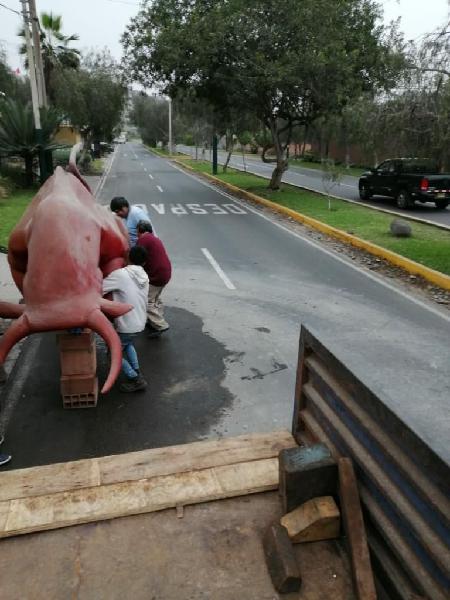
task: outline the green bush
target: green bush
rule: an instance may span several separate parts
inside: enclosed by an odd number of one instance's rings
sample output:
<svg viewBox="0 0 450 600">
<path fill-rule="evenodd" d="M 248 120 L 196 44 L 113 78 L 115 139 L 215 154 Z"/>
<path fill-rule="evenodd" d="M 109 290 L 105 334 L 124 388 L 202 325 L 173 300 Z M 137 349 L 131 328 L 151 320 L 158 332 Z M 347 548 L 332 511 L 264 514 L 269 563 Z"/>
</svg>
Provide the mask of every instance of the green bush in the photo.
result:
<svg viewBox="0 0 450 600">
<path fill-rule="evenodd" d="M 0 174 L 0 199 L 4 199 L 9 197 L 17 187 L 14 182 L 11 178 Z"/>
<path fill-rule="evenodd" d="M 87 151 L 82 151 L 82 152 L 78 162 L 78 165 L 82 173 L 87 173 L 90 171 L 92 159 L 91 154 Z"/>
<path fill-rule="evenodd" d="M 193 146 L 194 144 L 194 139 L 191 133 L 186 133 L 183 139 L 183 143 L 184 145 Z"/>
<path fill-rule="evenodd" d="M 13 157 L 8 157 L 7 162 L 3 162 L 6 159 L 3 159 L 0 168 L 0 176 L 9 180 L 10 180 L 14 188 L 21 188 L 26 187 L 26 176 L 24 167 L 24 163 L 22 159 Z"/>
<path fill-rule="evenodd" d="M 68 164 L 71 150 L 71 148 L 60 148 L 62 149 L 57 149 L 53 151 L 53 162 L 55 167 L 58 166 L 65 166 Z"/>
</svg>

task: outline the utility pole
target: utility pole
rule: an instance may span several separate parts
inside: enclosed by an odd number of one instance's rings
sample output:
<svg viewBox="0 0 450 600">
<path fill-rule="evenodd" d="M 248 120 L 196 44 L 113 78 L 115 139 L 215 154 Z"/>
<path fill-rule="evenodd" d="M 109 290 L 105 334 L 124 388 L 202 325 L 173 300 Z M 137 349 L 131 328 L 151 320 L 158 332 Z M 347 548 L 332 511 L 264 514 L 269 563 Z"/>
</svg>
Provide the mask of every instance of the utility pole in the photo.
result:
<svg viewBox="0 0 450 600">
<path fill-rule="evenodd" d="M 28 8 L 27 0 L 21 0 L 24 23 L 25 42 L 26 44 L 29 72 L 32 99 L 32 103 L 35 127 L 36 140 L 38 144 L 42 144 L 42 133 L 40 113 L 40 95 L 38 87 L 36 72 L 36 63 L 34 51 L 30 33 L 30 16 Z M 47 172 L 45 155 L 42 149 L 39 152 L 40 177 L 43 184 L 47 177 Z"/>
<path fill-rule="evenodd" d="M 39 107 L 47 108 L 48 104 L 42 54 L 39 21 L 37 15 L 35 0 L 28 0 L 29 4 L 30 15 L 32 35 L 34 49 L 37 84 L 39 100 Z M 40 157 L 41 170 L 41 180 L 43 181 L 54 172 L 53 163 L 53 156 L 51 150 L 42 151 L 45 163 L 43 166 L 41 156 Z"/>
<path fill-rule="evenodd" d="M 172 100 L 170 96 L 168 100 L 169 104 L 169 153 L 171 156 L 173 151 L 172 144 Z"/>
<path fill-rule="evenodd" d="M 37 79 L 37 83 L 39 99 L 39 107 L 47 107 L 46 86 L 45 82 L 41 47 L 39 21 L 37 16 L 35 0 L 28 0 L 29 2 L 30 15 L 32 34 L 33 43 L 35 54 L 35 64 Z"/>
</svg>

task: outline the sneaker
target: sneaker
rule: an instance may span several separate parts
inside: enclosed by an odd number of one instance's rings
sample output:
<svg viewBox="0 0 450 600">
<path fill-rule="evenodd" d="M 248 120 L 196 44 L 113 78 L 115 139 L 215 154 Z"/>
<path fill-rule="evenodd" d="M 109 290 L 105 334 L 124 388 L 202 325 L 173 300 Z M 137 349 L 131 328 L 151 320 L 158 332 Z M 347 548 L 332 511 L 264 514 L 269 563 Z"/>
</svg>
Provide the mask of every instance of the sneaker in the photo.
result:
<svg viewBox="0 0 450 600">
<path fill-rule="evenodd" d="M 0 454 L 0 466 L 5 464 L 9 462 L 11 459 L 12 458 L 11 455 L 7 454 Z"/>
<path fill-rule="evenodd" d="M 152 329 L 154 330 L 150 332 L 147 337 L 150 339 L 160 337 L 162 333 L 168 331 L 169 327 L 167 327 L 163 329 Z"/>
<path fill-rule="evenodd" d="M 133 379 L 129 379 L 129 380 L 120 384 L 119 388 L 121 392 L 125 393 L 129 393 L 146 390 L 148 384 L 144 378 L 140 375 Z"/>
</svg>

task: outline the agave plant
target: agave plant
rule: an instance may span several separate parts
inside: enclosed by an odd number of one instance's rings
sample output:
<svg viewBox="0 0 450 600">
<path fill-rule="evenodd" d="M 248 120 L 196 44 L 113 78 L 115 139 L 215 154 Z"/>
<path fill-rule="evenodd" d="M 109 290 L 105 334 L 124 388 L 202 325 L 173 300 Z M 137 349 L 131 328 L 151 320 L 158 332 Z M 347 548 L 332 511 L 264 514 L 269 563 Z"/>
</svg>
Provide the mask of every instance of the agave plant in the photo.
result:
<svg viewBox="0 0 450 600">
<path fill-rule="evenodd" d="M 18 156 L 24 159 L 27 183 L 31 185 L 33 181 L 33 160 L 41 150 L 53 150 L 65 146 L 51 141 L 62 119 L 58 112 L 51 108 L 47 109 L 41 109 L 41 139 L 37 141 L 32 108 L 30 104 L 24 105 L 11 99 L 0 100 L 0 155 L 7 156 Z"/>
</svg>

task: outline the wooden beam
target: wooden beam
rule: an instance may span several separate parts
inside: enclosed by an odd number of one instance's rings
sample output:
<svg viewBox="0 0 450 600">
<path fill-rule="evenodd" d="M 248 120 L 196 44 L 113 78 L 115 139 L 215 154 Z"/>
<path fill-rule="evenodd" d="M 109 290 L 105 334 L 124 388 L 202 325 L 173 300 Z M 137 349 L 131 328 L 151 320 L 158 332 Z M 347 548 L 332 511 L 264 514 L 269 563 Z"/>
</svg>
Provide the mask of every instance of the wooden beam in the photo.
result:
<svg viewBox="0 0 450 600">
<path fill-rule="evenodd" d="M 186 505 L 272 490 L 278 488 L 278 458 L 260 460 L 216 467 L 134 481 L 105 485 L 42 496 L 9 500 L 0 503 L 0 538 L 125 516 L 157 511 L 181 505 Z"/>
<path fill-rule="evenodd" d="M 0 501 L 46 495 L 101 485 L 132 481 L 208 468 L 276 457 L 282 449 L 288 448 L 296 445 L 292 435 L 286 431 L 250 434 L 241 436 L 140 451 L 124 454 L 10 471 L 0 473 Z"/>
<path fill-rule="evenodd" d="M 369 552 L 357 484 L 352 461 L 348 458 L 339 458 L 338 461 L 341 510 L 344 529 L 347 539 L 350 555 L 355 593 L 358 600 L 377 600 L 377 596 L 374 581 Z"/>
</svg>

